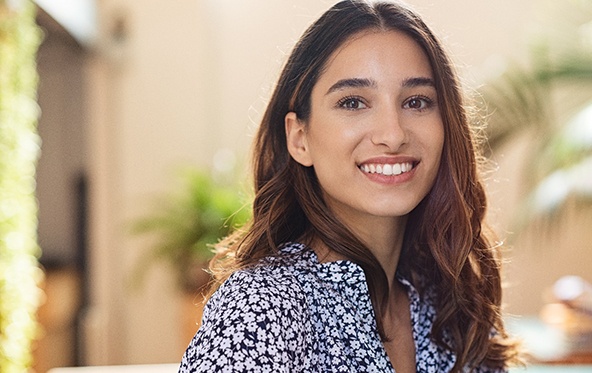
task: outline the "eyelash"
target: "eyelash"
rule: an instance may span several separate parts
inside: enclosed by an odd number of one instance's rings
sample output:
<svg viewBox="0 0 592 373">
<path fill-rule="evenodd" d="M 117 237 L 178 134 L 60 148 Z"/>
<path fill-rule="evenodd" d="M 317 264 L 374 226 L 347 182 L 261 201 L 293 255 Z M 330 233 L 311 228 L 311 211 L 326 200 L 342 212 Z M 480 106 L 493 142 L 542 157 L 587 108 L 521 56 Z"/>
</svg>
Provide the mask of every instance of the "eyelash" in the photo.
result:
<svg viewBox="0 0 592 373">
<path fill-rule="evenodd" d="M 348 102 L 352 102 L 354 101 L 357 103 L 365 105 L 363 106 L 368 106 L 361 97 L 357 96 L 348 96 L 344 97 L 338 101 L 336 107 L 341 108 L 348 110 L 358 110 L 361 108 L 350 108 L 345 106 Z"/>
<path fill-rule="evenodd" d="M 411 101 L 418 100 L 423 101 L 424 104 L 425 102 L 425 107 L 419 108 L 413 108 L 409 107 L 409 109 L 420 111 L 420 112 L 430 108 L 434 106 L 434 100 L 426 96 L 421 95 L 418 95 L 411 97 L 404 102 L 403 107 L 406 107 Z"/>
<path fill-rule="evenodd" d="M 421 101 L 424 106 L 425 107 L 417 108 L 408 107 L 408 108 L 412 110 L 423 111 L 433 107 L 435 101 L 427 96 L 421 95 L 416 95 L 409 98 L 402 104 L 405 109 L 411 101 L 417 100 Z M 348 103 L 355 102 L 364 106 L 369 107 L 362 97 L 356 96 L 346 96 L 341 99 L 337 102 L 336 107 L 351 111 L 363 109 L 364 108 L 353 108 L 345 106 Z"/>
</svg>

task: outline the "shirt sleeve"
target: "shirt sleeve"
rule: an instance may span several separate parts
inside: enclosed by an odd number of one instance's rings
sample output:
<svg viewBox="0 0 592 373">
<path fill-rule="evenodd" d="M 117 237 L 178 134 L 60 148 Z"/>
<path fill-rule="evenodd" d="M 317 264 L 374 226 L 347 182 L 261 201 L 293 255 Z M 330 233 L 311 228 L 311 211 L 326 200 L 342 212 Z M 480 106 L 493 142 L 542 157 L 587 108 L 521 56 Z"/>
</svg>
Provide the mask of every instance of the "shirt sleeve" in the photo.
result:
<svg viewBox="0 0 592 373">
<path fill-rule="evenodd" d="M 201 326 L 185 353 L 178 373 L 201 372 L 292 372 L 300 370 L 306 357 L 306 346 L 310 343 L 309 319 L 306 315 L 306 300 L 295 279 L 289 276 L 271 276 L 251 271 L 241 271 L 232 275 L 218 290 L 206 304 Z"/>
</svg>

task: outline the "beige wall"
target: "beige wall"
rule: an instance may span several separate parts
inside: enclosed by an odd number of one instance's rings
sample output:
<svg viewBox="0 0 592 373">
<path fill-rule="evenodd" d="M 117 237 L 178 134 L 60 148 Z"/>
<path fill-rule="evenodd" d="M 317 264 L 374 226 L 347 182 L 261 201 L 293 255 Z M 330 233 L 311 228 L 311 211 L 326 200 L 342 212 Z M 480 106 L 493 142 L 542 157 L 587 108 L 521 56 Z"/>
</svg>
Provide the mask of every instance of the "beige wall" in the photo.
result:
<svg viewBox="0 0 592 373">
<path fill-rule="evenodd" d="M 101 37 L 88 69 L 91 75 L 90 98 L 92 129 L 89 135 L 91 171 L 91 245 L 93 308 L 87 316 L 86 333 L 89 364 L 107 364 L 173 362 L 179 360 L 187 342 L 182 340 L 178 324 L 180 296 L 165 268 L 153 270 L 141 290 L 129 289 L 129 274 L 145 244 L 125 232 L 129 221 L 143 212 L 151 196 L 171 186 L 171 171 L 175 166 L 185 163 L 209 165 L 215 152 L 225 148 L 234 150 L 240 160 L 244 158 L 255 126 L 285 54 L 307 25 L 334 2 L 319 0 L 174 0 L 99 0 Z M 417 7 L 445 40 L 457 59 L 468 82 L 477 85 L 486 70 L 502 57 L 523 58 L 526 35 L 536 15 L 532 10 L 536 0 L 471 1 L 467 0 L 412 0 L 411 4 Z M 124 20 L 126 39 L 118 42 L 109 35 L 118 19 Z M 510 183 L 513 175 L 505 175 L 498 184 Z M 519 297 L 537 297 L 537 288 L 530 294 L 521 293 Z M 523 311 L 534 311 L 535 302 Z M 528 272 L 521 272 L 522 282 Z"/>
</svg>

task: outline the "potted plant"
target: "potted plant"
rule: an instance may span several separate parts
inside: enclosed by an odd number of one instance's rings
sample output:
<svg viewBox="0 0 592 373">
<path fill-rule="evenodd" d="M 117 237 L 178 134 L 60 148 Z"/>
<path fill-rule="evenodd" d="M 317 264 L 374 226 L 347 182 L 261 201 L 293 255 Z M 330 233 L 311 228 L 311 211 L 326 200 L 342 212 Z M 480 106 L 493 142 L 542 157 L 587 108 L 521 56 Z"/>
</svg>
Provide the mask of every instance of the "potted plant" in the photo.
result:
<svg viewBox="0 0 592 373">
<path fill-rule="evenodd" d="M 148 252 L 138 269 L 138 275 L 142 276 L 153 262 L 166 262 L 173 268 L 180 288 L 188 294 L 196 294 L 203 290 L 210 278 L 205 269 L 213 254 L 212 246 L 236 228 L 244 224 L 250 216 L 250 212 L 236 186 L 213 177 L 209 172 L 197 169 L 184 169 L 180 175 L 181 184 L 179 189 L 158 199 L 153 212 L 135 221 L 133 225 L 133 233 L 154 236 L 154 243 L 148 247 Z"/>
</svg>

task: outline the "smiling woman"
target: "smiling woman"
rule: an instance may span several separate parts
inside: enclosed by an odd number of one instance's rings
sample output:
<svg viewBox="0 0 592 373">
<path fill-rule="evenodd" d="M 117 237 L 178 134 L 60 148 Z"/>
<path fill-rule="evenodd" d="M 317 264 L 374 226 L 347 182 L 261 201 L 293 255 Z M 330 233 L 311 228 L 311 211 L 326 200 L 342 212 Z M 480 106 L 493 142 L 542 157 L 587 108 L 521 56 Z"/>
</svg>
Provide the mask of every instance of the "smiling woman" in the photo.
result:
<svg viewBox="0 0 592 373">
<path fill-rule="evenodd" d="M 220 244 L 211 266 L 217 284 L 204 310 L 202 325 L 184 355 L 179 372 L 202 372 L 229 369 L 241 371 L 305 371 L 504 372 L 517 357 L 516 347 L 507 337 L 501 317 L 501 284 L 497 245 L 484 233 L 485 195 L 478 176 L 475 149 L 457 78 L 437 39 L 416 13 L 397 3 L 373 3 L 345 0 L 332 7 L 305 32 L 288 59 L 260 125 L 254 148 L 255 192 L 252 221 L 246 230 L 238 232 Z"/>
<path fill-rule="evenodd" d="M 419 203 L 432 187 L 439 165 L 443 142 L 443 128 L 429 62 L 420 47 L 402 32 L 372 31 L 363 33 L 341 47 L 327 65 L 312 91 L 310 118 L 301 119 L 294 111 L 286 115 L 287 145 L 292 158 L 304 166 L 313 166 L 323 192 L 324 201 L 338 217 L 344 223 L 369 246 L 375 248 L 374 256 L 390 258 L 381 264 L 389 279 L 394 279 L 398 260 L 393 260 L 393 243 L 403 238 L 405 224 L 399 224 Z M 403 231 L 397 231 L 392 227 L 401 227 Z"/>
</svg>

